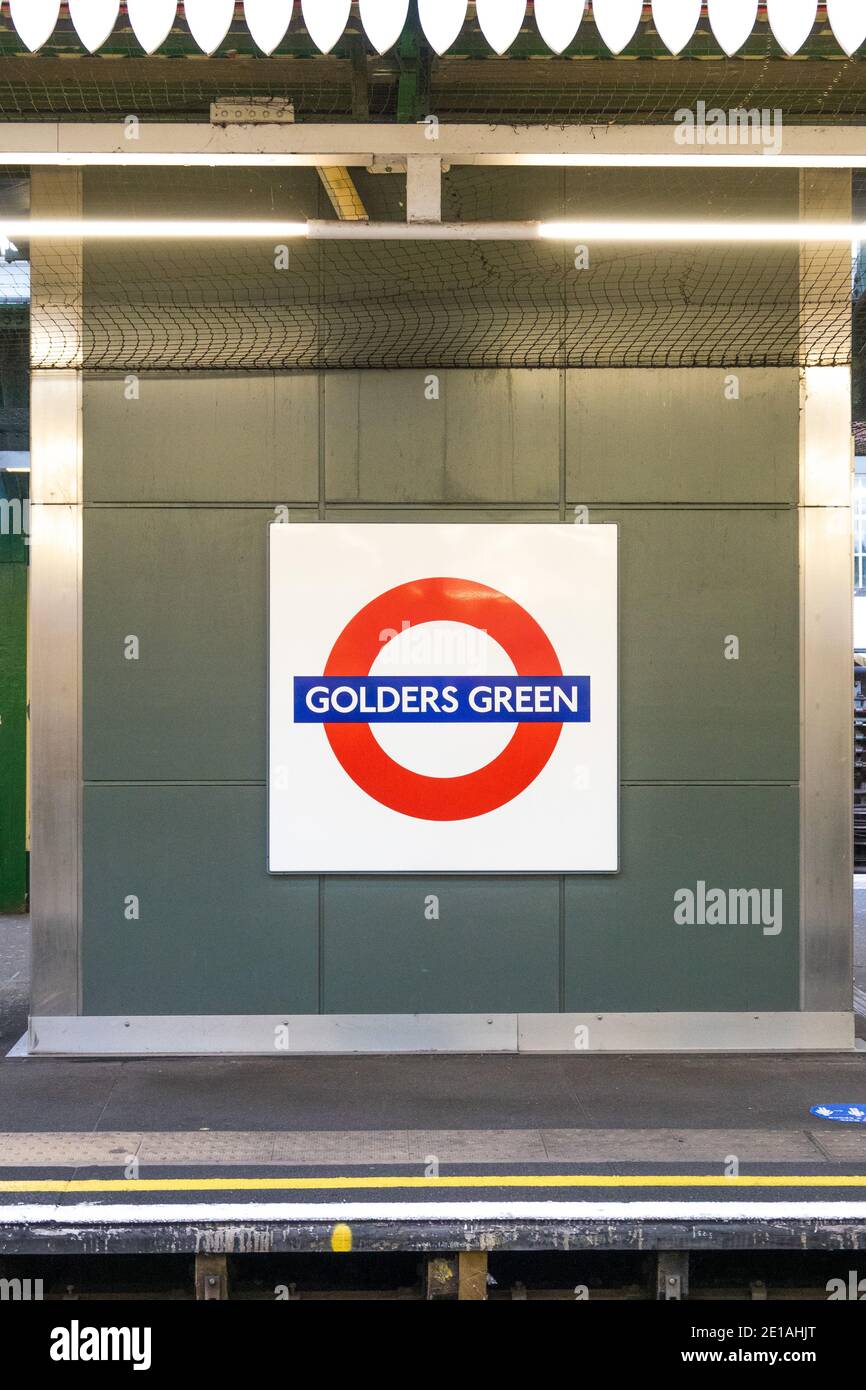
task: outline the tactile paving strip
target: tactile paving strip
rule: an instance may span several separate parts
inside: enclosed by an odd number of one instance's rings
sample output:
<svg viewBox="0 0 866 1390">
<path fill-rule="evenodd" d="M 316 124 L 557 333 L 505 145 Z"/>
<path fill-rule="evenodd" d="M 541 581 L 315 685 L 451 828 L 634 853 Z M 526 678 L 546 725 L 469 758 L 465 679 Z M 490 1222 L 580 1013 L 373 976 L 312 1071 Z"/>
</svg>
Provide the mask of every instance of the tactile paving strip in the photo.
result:
<svg viewBox="0 0 866 1390">
<path fill-rule="evenodd" d="M 122 1167 L 135 1157 L 142 1166 L 231 1165 L 335 1166 L 443 1163 L 458 1164 L 699 1162 L 722 1165 L 731 1154 L 744 1162 L 781 1163 L 866 1162 L 866 1131 L 831 1130 L 829 1126 L 818 1131 L 792 1130 L 518 1130 L 242 1132 L 228 1131 L 156 1132 L 42 1132 L 0 1133 L 0 1167 Z"/>
</svg>

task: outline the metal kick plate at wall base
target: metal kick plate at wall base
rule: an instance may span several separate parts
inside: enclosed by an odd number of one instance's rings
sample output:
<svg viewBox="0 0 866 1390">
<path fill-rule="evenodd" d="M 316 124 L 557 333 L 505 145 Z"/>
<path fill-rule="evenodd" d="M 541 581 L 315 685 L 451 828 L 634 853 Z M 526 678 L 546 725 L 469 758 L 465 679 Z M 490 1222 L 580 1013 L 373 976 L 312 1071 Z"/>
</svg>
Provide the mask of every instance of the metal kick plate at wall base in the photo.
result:
<svg viewBox="0 0 866 1390">
<path fill-rule="evenodd" d="M 397 1015 L 46 1016 L 31 1018 L 29 1055 L 76 1056 L 272 1056 L 425 1053 L 663 1053 L 786 1052 L 846 1052 L 854 1049 L 854 1018 L 852 1013 L 643 1013 L 592 1015 L 561 1014 Z"/>
</svg>

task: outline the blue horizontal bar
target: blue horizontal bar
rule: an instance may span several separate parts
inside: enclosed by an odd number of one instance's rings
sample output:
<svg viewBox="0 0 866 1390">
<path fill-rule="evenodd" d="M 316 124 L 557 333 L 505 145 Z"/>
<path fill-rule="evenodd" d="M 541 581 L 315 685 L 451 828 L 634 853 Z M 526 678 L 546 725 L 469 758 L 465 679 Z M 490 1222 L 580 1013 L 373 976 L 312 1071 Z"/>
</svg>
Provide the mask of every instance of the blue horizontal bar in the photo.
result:
<svg viewBox="0 0 866 1390">
<path fill-rule="evenodd" d="M 294 677 L 293 682 L 294 722 L 339 724 L 386 723 L 432 724 L 470 723 L 585 723 L 590 721 L 590 678 L 586 676 L 568 677 L 475 676 L 439 677 Z"/>
</svg>

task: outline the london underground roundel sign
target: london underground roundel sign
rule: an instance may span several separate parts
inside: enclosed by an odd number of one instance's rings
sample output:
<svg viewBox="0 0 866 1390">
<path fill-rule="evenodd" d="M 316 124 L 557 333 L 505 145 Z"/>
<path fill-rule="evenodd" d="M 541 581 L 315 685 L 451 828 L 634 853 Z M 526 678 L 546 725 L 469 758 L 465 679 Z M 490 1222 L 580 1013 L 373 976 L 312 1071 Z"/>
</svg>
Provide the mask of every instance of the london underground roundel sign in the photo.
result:
<svg viewBox="0 0 866 1390">
<path fill-rule="evenodd" d="M 444 725 L 457 719 L 479 720 L 513 712 L 520 721 L 506 747 L 492 760 L 474 771 L 453 777 L 428 777 L 408 769 L 391 759 L 376 740 L 371 722 L 326 722 L 325 731 L 335 756 L 354 782 L 376 800 L 398 812 L 424 820 L 450 821 L 472 818 L 496 810 L 521 793 L 544 768 L 556 745 L 562 725 L 551 697 L 545 722 L 524 722 L 524 711 L 515 711 L 516 699 L 506 702 L 508 686 L 479 677 L 466 692 L 467 699 L 461 703 L 461 677 L 439 679 L 436 685 L 420 676 L 412 686 L 388 684 L 385 705 L 402 709 L 407 696 L 430 720 Z M 370 602 L 348 622 L 331 652 L 323 675 L 344 685 L 347 678 L 365 677 L 382 648 L 381 635 L 395 618 L 419 625 L 444 620 L 470 625 L 496 639 L 512 661 L 519 676 L 557 678 L 563 674 L 550 641 L 529 613 L 501 592 L 465 579 L 432 577 L 396 587 Z M 377 717 L 382 700 L 369 703 L 372 717 Z M 519 690 L 536 693 L 528 681 Z M 533 705 L 523 694 L 522 704 Z"/>
<path fill-rule="evenodd" d="M 269 869 L 273 872 L 608 872 L 617 869 L 617 533 L 611 526 L 303 525 L 272 525 L 270 551 Z"/>
</svg>

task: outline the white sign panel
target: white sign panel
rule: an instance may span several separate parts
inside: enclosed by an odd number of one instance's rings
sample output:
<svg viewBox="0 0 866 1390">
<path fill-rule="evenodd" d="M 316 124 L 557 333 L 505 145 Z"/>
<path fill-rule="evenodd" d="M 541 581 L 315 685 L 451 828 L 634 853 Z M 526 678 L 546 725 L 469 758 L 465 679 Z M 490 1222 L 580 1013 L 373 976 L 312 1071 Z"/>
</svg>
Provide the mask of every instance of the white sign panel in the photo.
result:
<svg viewBox="0 0 866 1390">
<path fill-rule="evenodd" d="M 279 873 L 370 872 L 609 872 L 618 869 L 617 527 L 604 525 L 347 525 L 274 523 L 270 538 L 269 869 Z"/>
</svg>

